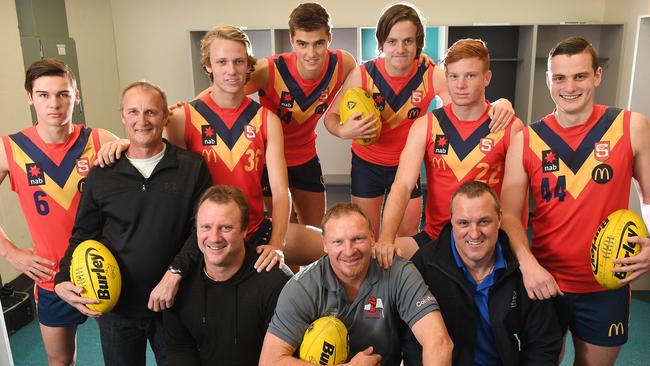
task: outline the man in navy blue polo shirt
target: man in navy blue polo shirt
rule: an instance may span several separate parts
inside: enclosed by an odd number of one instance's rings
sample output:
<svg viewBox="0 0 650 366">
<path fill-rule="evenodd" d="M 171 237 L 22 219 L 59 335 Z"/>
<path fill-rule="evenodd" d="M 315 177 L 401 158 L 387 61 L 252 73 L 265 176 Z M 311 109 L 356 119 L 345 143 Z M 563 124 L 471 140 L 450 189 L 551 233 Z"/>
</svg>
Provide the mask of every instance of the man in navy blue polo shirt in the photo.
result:
<svg viewBox="0 0 650 366">
<path fill-rule="evenodd" d="M 518 263 L 510 248 L 508 237 L 500 230 L 501 212 L 499 202 L 494 191 L 485 183 L 474 181 L 461 185 L 453 195 L 451 205 L 451 222 L 444 227 L 438 239 L 423 246 L 412 259 L 439 304 L 444 321 L 454 345 L 452 359 L 454 365 L 557 365 L 562 342 L 562 335 L 551 301 L 531 301 L 526 293 Z M 419 363 L 416 339 L 411 335 L 405 335 L 404 352 L 407 365 Z"/>
</svg>

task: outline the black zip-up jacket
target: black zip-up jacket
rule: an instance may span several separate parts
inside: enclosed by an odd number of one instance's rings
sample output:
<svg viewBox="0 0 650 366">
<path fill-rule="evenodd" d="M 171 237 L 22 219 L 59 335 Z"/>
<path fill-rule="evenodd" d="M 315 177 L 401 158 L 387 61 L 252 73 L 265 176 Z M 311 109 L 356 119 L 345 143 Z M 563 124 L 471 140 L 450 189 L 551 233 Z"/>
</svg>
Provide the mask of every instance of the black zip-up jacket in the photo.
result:
<svg viewBox="0 0 650 366">
<path fill-rule="evenodd" d="M 248 246 L 243 264 L 233 277 L 225 281 L 218 282 L 210 279 L 205 275 L 203 258 L 187 278 L 184 278 L 175 303 L 171 309 L 163 312 L 163 317 L 169 364 L 183 366 L 206 365 L 257 365 L 267 327 L 272 316 L 280 293 L 289 277 L 276 267 L 270 272 L 263 271 L 258 273 L 253 266 L 257 256 L 252 247 Z"/>
<path fill-rule="evenodd" d="M 499 238 L 507 268 L 496 271 L 494 284 L 489 291 L 489 313 L 497 351 L 503 365 L 558 365 L 559 355 L 562 343 L 562 336 L 556 314 L 551 300 L 533 301 L 527 295 L 518 262 L 512 252 L 507 235 L 500 229 Z M 479 312 L 474 303 L 472 286 L 454 260 L 450 242 L 451 225 L 447 223 L 437 239 L 421 247 L 412 259 L 438 302 L 447 329 L 454 344 L 452 357 L 453 365 L 474 365 L 474 355 L 477 343 L 477 331 L 479 324 Z M 417 349 L 417 340 L 410 334 L 405 337 L 405 359 L 408 365 L 421 364 L 420 353 Z"/>
<path fill-rule="evenodd" d="M 203 191 L 211 186 L 211 175 L 201 156 L 178 148 L 165 141 L 166 149 L 162 159 L 156 166 L 149 178 L 145 179 L 127 158 L 119 159 L 112 167 L 92 168 L 85 182 L 70 242 L 55 279 L 56 284 L 70 280 L 69 268 L 73 251 L 84 240 L 93 239 L 105 244 L 115 257 L 120 268 L 122 283 L 120 298 L 112 312 L 127 317 L 150 317 L 156 314 L 146 308 L 150 293 L 161 279 L 172 260 L 186 242 L 196 243 L 196 235 L 193 230 L 196 204 Z"/>
</svg>

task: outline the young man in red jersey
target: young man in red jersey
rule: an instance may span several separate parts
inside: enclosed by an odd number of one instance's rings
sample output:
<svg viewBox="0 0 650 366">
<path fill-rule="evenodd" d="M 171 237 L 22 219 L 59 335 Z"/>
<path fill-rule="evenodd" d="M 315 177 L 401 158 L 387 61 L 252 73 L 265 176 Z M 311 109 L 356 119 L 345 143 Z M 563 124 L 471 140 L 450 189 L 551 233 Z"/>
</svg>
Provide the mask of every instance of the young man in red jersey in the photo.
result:
<svg viewBox="0 0 650 366">
<path fill-rule="evenodd" d="M 427 110 L 434 97 L 438 94 L 445 104 L 450 102 L 444 71 L 432 63 L 428 63 L 421 59 L 425 38 L 424 26 L 419 11 L 411 5 L 399 3 L 385 9 L 378 22 L 376 33 L 378 48 L 382 56 L 360 65 L 352 71 L 346 80 L 342 90 L 354 87 L 360 87 L 372 94 L 381 115 L 382 126 L 379 140 L 365 147 L 353 140 L 352 148 L 351 187 L 352 201 L 360 206 L 370 216 L 377 238 L 380 225 L 381 208 L 393 182 L 409 130 L 414 121 Z M 349 121 L 340 121 L 338 96 L 325 118 L 326 128 L 335 136 L 345 139 L 362 139 L 371 138 L 376 130 L 374 117 L 368 115 L 365 119 L 355 120 L 359 115 L 350 116 Z M 400 236 L 414 235 L 418 231 L 421 211 L 421 189 L 418 183 L 412 191 L 398 232 Z M 496 130 L 500 129 L 508 123 L 514 114 L 511 103 L 498 101 L 490 115 L 494 117 Z"/>
<path fill-rule="evenodd" d="M 3 136 L 0 146 L 0 183 L 9 175 L 12 190 L 17 193 L 34 243 L 34 248 L 17 247 L 0 227 L 0 255 L 14 267 L 35 281 L 35 296 L 41 333 L 50 365 L 70 365 L 75 363 L 76 327 L 87 318 L 67 304 L 54 293 L 54 274 L 59 270 L 59 263 L 65 252 L 74 221 L 83 184 L 101 145 L 117 139 L 113 134 L 103 129 L 89 128 L 72 122 L 73 109 L 80 99 L 74 74 L 67 65 L 57 59 L 43 59 L 32 64 L 26 72 L 25 88 L 29 105 L 33 106 L 36 113 L 36 120 L 33 126 L 11 135 Z"/>
<path fill-rule="evenodd" d="M 347 76 L 356 66 L 353 56 L 342 50 L 329 50 L 328 47 L 332 39 L 330 15 L 319 3 L 303 3 L 294 9 L 289 16 L 290 41 L 293 51 L 272 56 L 258 61 L 245 90 L 247 94 L 259 91 L 260 103 L 281 118 L 284 138 L 284 153 L 288 170 L 288 179 L 293 205 L 299 223 L 319 227 L 325 211 L 325 189 L 321 166 L 316 149 L 316 126 L 331 104 Z M 263 173 L 263 189 L 267 208 L 273 208 L 267 171 Z"/>
<path fill-rule="evenodd" d="M 549 52 L 546 79 L 555 107 L 554 111 L 514 136 L 506 161 L 506 171 L 502 190 L 503 226 L 511 239 L 513 249 L 520 263 L 528 296 L 534 300 L 555 297 L 554 301 L 563 330 L 571 329 L 575 351 L 575 365 L 613 365 L 622 344 L 627 341 L 630 297 L 629 285 L 616 290 L 607 290 L 596 282 L 591 271 L 589 248 L 597 227 L 606 216 L 619 209 L 627 208 L 632 178 L 638 181 L 643 197 L 643 206 L 650 202 L 650 124 L 644 115 L 594 103 L 595 93 L 603 74 L 595 49 L 581 37 L 570 37 L 560 42 Z M 647 271 L 650 265 L 650 239 L 635 237 L 628 242 L 641 246 L 641 252 L 635 257 L 614 261 L 626 265 L 613 271 L 620 273 L 630 272 L 619 283 L 626 284 Z M 534 234 L 531 248 L 520 220 L 529 187 L 536 207 L 531 222 Z"/>
<path fill-rule="evenodd" d="M 444 60 L 448 91 L 451 103 L 417 119 L 411 128 L 400 161 L 395 180 L 387 199 L 379 238 L 375 253 L 381 264 L 390 265 L 394 251 L 399 248 L 403 256 L 409 259 L 419 247 L 438 237 L 441 229 L 450 219 L 450 198 L 455 190 L 464 183 L 475 180 L 480 180 L 490 185 L 497 192 L 501 192 L 506 154 L 512 135 L 523 128 L 523 123 L 514 116 L 506 128 L 496 132 L 490 132 L 489 126 L 491 122 L 489 115 L 491 106 L 485 98 L 485 89 L 489 84 L 492 77 L 488 49 L 483 41 L 476 39 L 464 39 L 458 41 L 450 47 Z M 427 173 L 426 225 L 423 231 L 413 236 L 395 238 L 408 201 L 409 194 L 417 184 L 423 158 Z"/>
<path fill-rule="evenodd" d="M 213 81 L 210 92 L 185 105 L 182 113 L 174 113 L 167 128 L 168 139 L 174 144 L 202 154 L 211 171 L 214 184 L 226 184 L 236 186 L 246 194 L 250 210 L 250 223 L 246 240 L 255 247 L 260 255 L 254 266 L 259 270 L 282 263 L 286 242 L 286 261 L 292 265 L 308 264 L 322 256 L 323 250 L 319 235 L 319 230 L 298 224 L 288 224 L 290 205 L 286 166 L 284 156 L 282 128 L 278 117 L 266 108 L 245 96 L 244 87 L 255 67 L 255 61 L 247 35 L 238 28 L 231 26 L 214 27 L 202 40 L 201 62 Z M 266 164 L 274 205 L 271 220 L 264 215 L 261 179 L 262 169 Z"/>
</svg>

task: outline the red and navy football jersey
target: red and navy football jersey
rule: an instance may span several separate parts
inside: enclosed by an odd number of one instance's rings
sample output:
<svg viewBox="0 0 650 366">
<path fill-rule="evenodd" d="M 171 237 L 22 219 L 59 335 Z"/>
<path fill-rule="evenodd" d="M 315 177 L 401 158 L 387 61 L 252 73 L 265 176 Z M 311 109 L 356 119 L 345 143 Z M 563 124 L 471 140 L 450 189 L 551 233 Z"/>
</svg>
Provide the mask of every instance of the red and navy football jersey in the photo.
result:
<svg viewBox="0 0 650 366">
<path fill-rule="evenodd" d="M 435 95 L 433 76 L 435 65 L 426 66 L 414 61 L 411 72 L 405 77 L 391 77 L 385 69 L 384 58 L 379 58 L 365 63 L 361 66 L 362 88 L 372 94 L 381 116 L 382 126 L 380 137 L 374 144 L 363 146 L 353 140 L 352 149 L 355 154 L 364 160 L 376 164 L 386 166 L 398 166 L 400 155 L 405 145 L 409 130 L 415 119 L 426 112 Z"/>
<path fill-rule="evenodd" d="M 531 223 L 534 231 L 532 251 L 540 263 L 552 274 L 563 291 L 580 293 L 606 290 L 595 281 L 591 272 L 590 247 L 594 235 L 601 221 L 612 212 L 628 207 L 634 159 L 630 139 L 630 111 L 595 104 L 592 114 L 584 124 L 565 128 L 559 125 L 553 114 L 530 125 L 524 132 L 524 144 L 523 165 L 529 177 L 535 208 Z"/>
<path fill-rule="evenodd" d="M 249 207 L 250 224 L 248 230 L 249 234 L 256 231 L 264 218 L 261 178 L 265 161 L 266 121 L 268 110 L 249 98 L 245 98 L 241 105 L 235 109 L 220 108 L 212 99 L 211 94 L 208 94 L 184 106 L 186 119 L 185 134 L 185 142 L 188 149 L 202 155 L 207 164 L 212 176 L 213 184 L 222 184 L 234 186 L 241 190 L 247 198 Z"/>
<path fill-rule="evenodd" d="M 454 114 L 450 104 L 435 110 L 427 116 L 428 120 L 425 161 L 428 188 L 426 206 L 426 224 L 424 230 L 430 237 L 436 238 L 442 228 L 450 219 L 450 206 L 451 198 L 455 190 L 463 184 L 470 181 L 477 180 L 489 184 L 499 195 L 502 187 L 506 153 L 510 143 L 511 134 L 513 123 L 511 122 L 505 129 L 492 133 L 489 127 L 491 120 L 488 115 L 490 104 L 486 102 L 486 108 L 484 112 L 476 121 L 460 121 Z"/>
<path fill-rule="evenodd" d="M 91 167 L 100 146 L 98 130 L 84 127 L 80 125 L 74 125 L 73 132 L 64 144 L 47 144 L 40 138 L 34 126 L 12 135 L 2 137 L 9 167 L 9 174 L 12 190 L 17 194 L 33 240 L 36 254 L 55 263 L 54 270 L 58 271 L 59 262 L 67 249 L 85 179 Z M 36 284 L 46 290 L 53 291 L 53 279 Z"/>
<path fill-rule="evenodd" d="M 260 102 L 263 106 L 276 113 L 282 122 L 284 140 L 285 158 L 288 166 L 297 166 L 307 162 L 316 156 L 316 125 L 334 99 L 343 82 L 343 58 L 341 50 L 330 50 L 325 58 L 323 70 L 320 76 L 313 80 L 303 79 L 297 71 L 296 54 L 291 52 L 273 56 L 268 58 L 269 76 L 268 82 L 265 88 L 259 91 Z"/>
</svg>

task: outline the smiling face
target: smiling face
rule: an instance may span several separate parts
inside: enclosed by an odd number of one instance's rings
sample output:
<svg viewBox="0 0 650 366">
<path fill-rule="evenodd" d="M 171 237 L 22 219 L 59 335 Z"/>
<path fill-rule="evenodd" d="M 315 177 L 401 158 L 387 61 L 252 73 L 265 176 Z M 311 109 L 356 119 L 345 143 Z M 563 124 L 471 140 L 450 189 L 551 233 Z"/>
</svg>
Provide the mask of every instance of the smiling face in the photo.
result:
<svg viewBox="0 0 650 366">
<path fill-rule="evenodd" d="M 472 106 L 478 104 L 484 105 L 485 94 L 485 90 L 491 79 L 491 71 L 485 71 L 485 64 L 477 57 L 464 58 L 452 63 L 447 64 L 446 71 L 448 87 L 451 98 L 454 104 L 460 106 Z"/>
<path fill-rule="evenodd" d="M 291 37 L 291 43 L 296 56 L 298 70 L 301 76 L 311 78 L 318 77 L 324 66 L 329 44 L 331 41 L 331 36 L 329 36 L 325 27 L 318 30 L 312 31 L 307 31 L 300 29 L 296 29 Z"/>
<path fill-rule="evenodd" d="M 374 241 L 372 231 L 369 226 L 369 222 L 356 212 L 346 212 L 339 216 L 331 217 L 325 224 L 323 228 L 323 238 L 325 251 L 329 257 L 330 264 L 337 278 L 345 285 L 357 286 L 363 281 L 369 269 L 371 258 L 371 252 Z"/>
<path fill-rule="evenodd" d="M 78 91 L 74 89 L 72 84 L 68 78 L 61 76 L 43 76 L 34 80 L 31 93 L 27 93 L 28 103 L 34 107 L 39 125 L 52 126 L 57 127 L 66 125 L 71 123 L 74 105 L 78 103 Z"/>
<path fill-rule="evenodd" d="M 126 91 L 123 96 L 121 109 L 122 117 L 122 121 L 126 129 L 130 141 L 129 156 L 135 158 L 143 158 L 154 155 L 162 150 L 163 145 L 162 138 L 163 131 L 168 119 L 168 115 L 167 108 L 162 97 L 156 90 L 146 87 L 136 86 Z M 145 156 L 138 155 L 138 150 L 147 151 Z"/>
<path fill-rule="evenodd" d="M 452 208 L 451 220 L 453 236 L 457 250 L 462 260 L 468 268 L 475 268 L 491 261 L 494 255 L 495 248 L 498 237 L 498 232 L 500 225 L 501 213 L 497 212 L 494 199 L 488 192 L 485 192 L 475 198 L 469 198 L 463 194 L 458 194 L 452 201 L 451 210 Z"/>
<path fill-rule="evenodd" d="M 217 203 L 206 199 L 200 206 L 197 213 L 197 234 L 198 246 L 204 256 L 207 273 L 214 277 L 218 276 L 215 270 L 221 270 L 229 268 L 234 268 L 238 269 L 244 258 L 244 241 L 246 234 L 246 228 L 241 226 L 241 211 L 235 202 L 231 201 L 224 203 Z"/>
<path fill-rule="evenodd" d="M 207 71 L 212 74 L 213 80 L 213 91 L 217 93 L 236 94 L 243 94 L 243 89 L 246 82 L 249 69 L 247 50 L 245 45 L 241 42 L 230 40 L 215 38 L 210 45 L 209 52 L 209 59 L 210 65 L 206 67 Z"/>
<path fill-rule="evenodd" d="M 382 47 L 386 68 L 391 76 L 402 76 L 409 72 L 416 57 L 417 53 L 416 33 L 417 28 L 411 21 L 405 20 L 396 23 L 391 29 Z"/>
<path fill-rule="evenodd" d="M 602 74 L 602 68 L 598 67 L 594 72 L 591 55 L 587 51 L 571 55 L 564 54 L 551 57 L 548 62 L 547 81 L 551 96 L 556 105 L 557 111 L 559 117 L 575 115 L 586 115 L 587 117 L 591 114 L 593 107 L 596 88 L 600 85 Z"/>
</svg>

